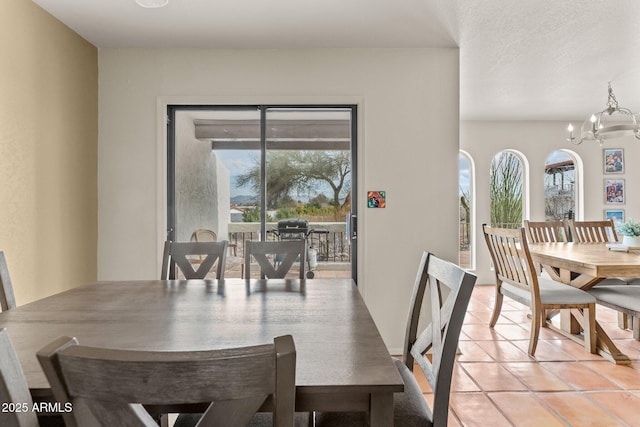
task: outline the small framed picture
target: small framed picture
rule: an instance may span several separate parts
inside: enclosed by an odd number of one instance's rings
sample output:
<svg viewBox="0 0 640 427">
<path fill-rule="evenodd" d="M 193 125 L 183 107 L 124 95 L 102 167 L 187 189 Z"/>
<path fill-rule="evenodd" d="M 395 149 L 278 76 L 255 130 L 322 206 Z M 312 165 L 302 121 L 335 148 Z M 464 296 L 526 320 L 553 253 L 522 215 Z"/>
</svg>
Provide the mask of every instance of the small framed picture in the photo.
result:
<svg viewBox="0 0 640 427">
<path fill-rule="evenodd" d="M 618 209 L 614 209 L 610 210 L 604 210 L 604 219 L 607 220 L 613 220 L 615 228 L 616 227 L 617 228 L 619 224 L 623 223 L 625 219 L 624 218 L 624 210 Z"/>
<path fill-rule="evenodd" d="M 367 208 L 386 208 L 386 191 L 368 191 L 367 196 Z"/>
<path fill-rule="evenodd" d="M 625 179 L 604 179 L 604 188 L 605 204 L 625 204 Z"/>
<path fill-rule="evenodd" d="M 603 149 L 604 173 L 607 174 L 624 174 L 624 156 L 623 149 Z"/>
</svg>

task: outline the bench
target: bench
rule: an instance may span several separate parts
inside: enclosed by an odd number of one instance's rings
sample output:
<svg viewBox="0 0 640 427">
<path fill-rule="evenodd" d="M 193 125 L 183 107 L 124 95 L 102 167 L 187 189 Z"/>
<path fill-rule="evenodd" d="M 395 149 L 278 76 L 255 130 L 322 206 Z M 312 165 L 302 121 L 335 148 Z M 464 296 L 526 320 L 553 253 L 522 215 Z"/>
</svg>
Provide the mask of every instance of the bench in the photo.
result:
<svg viewBox="0 0 640 427">
<path fill-rule="evenodd" d="M 631 318 L 633 334 L 634 340 L 640 340 L 640 286 L 618 285 L 610 286 L 597 286 L 587 291 L 596 298 L 598 304 L 605 306 L 626 314 Z"/>
</svg>

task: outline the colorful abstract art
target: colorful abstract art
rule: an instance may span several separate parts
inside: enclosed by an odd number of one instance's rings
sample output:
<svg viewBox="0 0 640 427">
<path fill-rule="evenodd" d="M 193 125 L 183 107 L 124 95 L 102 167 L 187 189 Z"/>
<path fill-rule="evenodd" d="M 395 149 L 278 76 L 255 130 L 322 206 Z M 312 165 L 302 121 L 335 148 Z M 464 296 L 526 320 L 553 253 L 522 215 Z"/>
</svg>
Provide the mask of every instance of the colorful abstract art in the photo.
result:
<svg viewBox="0 0 640 427">
<path fill-rule="evenodd" d="M 386 191 L 368 191 L 367 196 L 367 208 L 386 208 Z"/>
</svg>

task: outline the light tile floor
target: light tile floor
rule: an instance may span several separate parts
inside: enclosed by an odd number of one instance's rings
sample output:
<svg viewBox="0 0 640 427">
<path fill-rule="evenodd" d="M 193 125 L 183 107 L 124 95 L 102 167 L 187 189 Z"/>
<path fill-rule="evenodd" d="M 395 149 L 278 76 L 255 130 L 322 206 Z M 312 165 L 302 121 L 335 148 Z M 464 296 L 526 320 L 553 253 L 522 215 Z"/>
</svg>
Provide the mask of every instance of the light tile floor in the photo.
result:
<svg viewBox="0 0 640 427">
<path fill-rule="evenodd" d="M 478 285 L 475 289 L 468 309 L 460 339 L 460 354 L 454 369 L 450 407 L 449 425 L 471 427 L 488 425 L 492 427 L 507 426 L 640 426 L 640 342 L 632 340 L 631 331 L 617 329 L 617 312 L 597 305 L 597 319 L 622 351 L 632 359 L 631 366 L 618 366 L 600 356 L 587 353 L 584 347 L 546 328 L 542 328 L 535 359 L 527 355 L 529 334 L 528 308 L 505 297 L 500 318 L 494 330 L 488 327 L 488 323 L 493 307 L 495 287 Z M 431 405 L 432 397 L 428 384 L 424 378 L 418 378 L 425 392 L 425 398 Z"/>
</svg>

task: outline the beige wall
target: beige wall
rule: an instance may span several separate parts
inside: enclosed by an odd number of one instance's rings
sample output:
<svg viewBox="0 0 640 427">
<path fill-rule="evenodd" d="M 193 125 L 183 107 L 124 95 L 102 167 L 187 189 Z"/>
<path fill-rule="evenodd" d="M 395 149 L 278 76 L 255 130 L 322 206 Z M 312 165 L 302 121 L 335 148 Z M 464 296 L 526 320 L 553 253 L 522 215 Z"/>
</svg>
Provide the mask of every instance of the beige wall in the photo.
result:
<svg viewBox="0 0 640 427">
<path fill-rule="evenodd" d="M 426 249 L 451 260 L 457 260 L 459 85 L 459 51 L 455 49 L 340 49 L 298 50 L 147 50 L 101 49 L 99 55 L 100 72 L 99 159 L 99 279 L 156 278 L 159 273 L 160 245 L 165 233 L 165 141 L 162 109 L 155 110 L 158 102 L 231 103 L 356 103 L 359 107 L 359 247 L 360 251 L 359 282 L 369 308 L 389 348 L 396 353 L 401 348 L 411 290 L 422 251 Z M 363 194 L 368 190 L 387 190 L 387 209 L 367 209 Z"/>
<path fill-rule="evenodd" d="M 29 0 L 1 0 L 0 6 L 0 250 L 5 252 L 19 305 L 97 279 L 97 92 L 97 49 Z"/>
<path fill-rule="evenodd" d="M 636 167 L 637 159 L 640 159 L 640 143 L 631 136 L 608 141 L 601 148 L 597 142 L 586 142 L 578 146 L 566 141 L 568 121 L 462 121 L 461 126 L 460 148 L 468 153 L 475 163 L 476 190 L 475 194 L 476 212 L 475 226 L 476 272 L 478 276 L 478 283 L 494 283 L 495 279 L 490 268 L 490 258 L 481 229 L 481 224 L 490 222 L 489 193 L 489 171 L 492 158 L 502 150 L 516 150 L 526 158 L 528 165 L 528 189 L 529 209 L 524 218 L 539 221 L 545 220 L 544 207 L 544 168 L 547 157 L 554 151 L 560 149 L 572 152 L 575 157 L 582 165 L 582 179 L 578 178 L 578 191 L 583 205 L 577 209 L 577 219 L 592 220 L 603 219 L 604 209 L 623 209 L 627 218 L 640 219 L 640 168 Z M 603 148 L 623 148 L 625 157 L 625 174 L 603 175 Z M 624 205 L 605 205 L 603 191 L 605 178 L 625 179 L 626 187 L 626 199 Z M 579 127 L 583 121 L 574 118 L 573 125 Z"/>
</svg>

